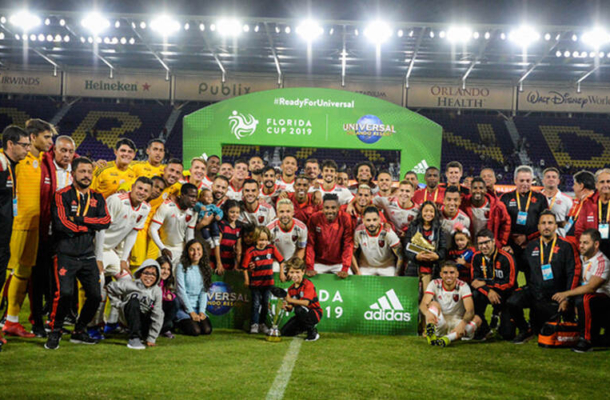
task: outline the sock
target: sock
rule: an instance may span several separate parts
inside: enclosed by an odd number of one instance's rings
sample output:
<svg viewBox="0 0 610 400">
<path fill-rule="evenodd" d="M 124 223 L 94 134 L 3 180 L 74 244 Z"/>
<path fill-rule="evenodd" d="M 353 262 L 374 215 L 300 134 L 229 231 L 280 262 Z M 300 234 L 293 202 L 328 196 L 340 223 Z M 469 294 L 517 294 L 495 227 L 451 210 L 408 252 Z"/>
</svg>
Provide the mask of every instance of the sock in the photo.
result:
<svg viewBox="0 0 610 400">
<path fill-rule="evenodd" d="M 8 314 L 6 318 L 7 322 L 19 323 L 19 317 L 17 316 L 9 315 Z"/>
<path fill-rule="evenodd" d="M 471 336 L 474 332 L 476 329 L 476 324 L 472 321 L 468 323 L 465 328 L 467 335 L 465 336 Z"/>
<path fill-rule="evenodd" d="M 450 340 L 448 341 L 452 342 L 455 341 L 457 338 L 457 334 L 454 332 L 449 333 L 446 337 Z"/>
<path fill-rule="evenodd" d="M 205 240 L 208 244 L 210 248 L 214 248 L 215 246 L 215 244 L 213 240 L 211 239 L 213 238 L 207 238 L 209 239 L 205 239 Z"/>
</svg>

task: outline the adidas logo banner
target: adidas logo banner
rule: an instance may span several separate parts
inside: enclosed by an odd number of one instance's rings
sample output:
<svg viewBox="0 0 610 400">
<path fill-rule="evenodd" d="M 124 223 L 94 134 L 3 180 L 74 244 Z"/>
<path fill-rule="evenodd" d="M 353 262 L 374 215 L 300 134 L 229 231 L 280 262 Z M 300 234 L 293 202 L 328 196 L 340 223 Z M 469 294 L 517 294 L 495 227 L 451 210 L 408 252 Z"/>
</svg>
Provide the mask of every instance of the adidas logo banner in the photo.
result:
<svg viewBox="0 0 610 400">
<path fill-rule="evenodd" d="M 424 158 L 424 160 L 422 160 L 412 169 L 415 173 L 419 174 L 423 174 L 425 173 L 427 168 L 429 167 L 427 162 Z"/>
<path fill-rule="evenodd" d="M 370 310 L 365 312 L 365 319 L 379 321 L 402 321 L 409 322 L 411 319 L 411 314 L 405 311 L 397 296 L 393 288 L 385 293 L 385 295 L 379 298 L 375 303 L 370 306 Z"/>
</svg>

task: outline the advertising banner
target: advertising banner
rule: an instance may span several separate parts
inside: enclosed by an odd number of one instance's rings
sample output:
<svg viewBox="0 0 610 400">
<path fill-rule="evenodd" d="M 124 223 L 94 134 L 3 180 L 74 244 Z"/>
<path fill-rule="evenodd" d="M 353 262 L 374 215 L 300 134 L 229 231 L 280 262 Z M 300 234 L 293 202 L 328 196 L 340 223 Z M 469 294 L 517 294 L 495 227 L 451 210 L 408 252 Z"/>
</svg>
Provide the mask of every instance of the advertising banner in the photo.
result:
<svg viewBox="0 0 610 400">
<path fill-rule="evenodd" d="M 184 117 L 183 129 L 183 155 L 185 160 L 205 154 L 222 154 L 222 145 L 257 145 L 261 146 L 312 147 L 365 150 L 397 150 L 401 152 L 401 175 L 423 161 L 430 165 L 440 165 L 442 129 L 439 125 L 420 115 L 407 109 L 376 98 L 346 91 L 309 88 L 268 90 L 237 97 L 204 108 Z"/>
<path fill-rule="evenodd" d="M 568 87 L 554 86 L 556 87 L 542 86 L 526 86 L 519 94 L 519 103 L 518 107 L 520 111 L 562 112 L 597 113 L 610 113 L 610 88 L 598 88 L 582 87 L 579 94 L 574 86 Z"/>
<path fill-rule="evenodd" d="M 365 95 L 388 101 L 398 105 L 403 105 L 403 90 L 404 85 L 402 80 L 380 79 L 373 77 L 369 79 L 359 79 L 351 77 L 346 78 L 344 87 L 341 86 L 341 80 L 339 76 L 332 79 L 317 76 L 313 77 L 289 77 L 284 78 L 284 88 L 325 88 L 348 91 Z"/>
<path fill-rule="evenodd" d="M 337 332 L 384 335 L 416 335 L 418 315 L 418 279 L 410 277 L 351 276 L 344 280 L 333 274 L 320 274 L 310 279 L 315 286 L 323 313 L 323 317 L 317 328 L 322 332 Z M 222 277 L 215 276 L 215 280 L 208 294 L 208 302 L 207 313 L 214 328 L 248 329 L 251 309 L 251 297 L 249 288 L 243 286 L 243 273 L 233 271 L 229 271 Z M 291 283 L 280 284 L 279 275 L 275 274 L 276 285 L 287 289 Z M 288 314 L 283 319 L 284 323 L 295 314 Z"/>
<path fill-rule="evenodd" d="M 407 106 L 410 108 L 438 108 L 461 109 L 484 109 L 507 110 L 513 109 L 514 97 L 515 88 L 509 85 L 504 86 L 484 84 L 479 84 L 470 81 L 464 89 L 460 83 L 447 84 L 416 82 L 411 83 L 407 93 Z"/>
<path fill-rule="evenodd" d="M 9 93 L 28 94 L 57 96 L 61 95 L 61 72 L 54 76 L 52 71 L 24 71 L 0 70 L 0 93 Z"/>
<path fill-rule="evenodd" d="M 177 75 L 175 78 L 175 87 L 174 98 L 177 100 L 202 101 L 208 101 L 213 102 L 261 91 L 267 90 L 278 89 L 277 77 L 272 77 L 268 75 L 260 76 L 255 75 L 247 76 L 236 76 L 230 75 L 227 80 L 223 83 L 219 74 L 214 75 Z"/>
<path fill-rule="evenodd" d="M 169 100 L 170 96 L 170 82 L 165 80 L 165 74 L 123 74 L 115 73 L 114 78 L 109 78 L 108 74 L 92 74 L 76 72 L 66 72 L 66 84 L 65 95 L 75 97 L 99 97 L 122 98 L 157 99 Z"/>
</svg>

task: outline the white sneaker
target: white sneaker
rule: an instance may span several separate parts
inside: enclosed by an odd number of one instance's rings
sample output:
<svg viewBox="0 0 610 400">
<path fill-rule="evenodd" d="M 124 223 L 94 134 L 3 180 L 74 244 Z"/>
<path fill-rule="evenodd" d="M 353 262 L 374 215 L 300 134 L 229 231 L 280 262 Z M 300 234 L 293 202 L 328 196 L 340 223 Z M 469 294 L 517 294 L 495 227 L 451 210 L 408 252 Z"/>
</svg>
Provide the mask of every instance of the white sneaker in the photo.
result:
<svg viewBox="0 0 610 400">
<path fill-rule="evenodd" d="M 134 339 L 129 339 L 127 346 L 128 348 L 136 350 L 142 350 L 146 349 L 146 347 L 141 341 L 139 338 L 132 338 Z"/>
<path fill-rule="evenodd" d="M 259 332 L 259 325 L 257 324 L 252 324 L 250 329 L 250 333 L 253 334 L 255 334 Z"/>
<path fill-rule="evenodd" d="M 268 334 L 269 330 L 270 330 L 265 324 L 261 324 L 259 327 L 259 332 L 265 334 L 265 335 Z"/>
</svg>

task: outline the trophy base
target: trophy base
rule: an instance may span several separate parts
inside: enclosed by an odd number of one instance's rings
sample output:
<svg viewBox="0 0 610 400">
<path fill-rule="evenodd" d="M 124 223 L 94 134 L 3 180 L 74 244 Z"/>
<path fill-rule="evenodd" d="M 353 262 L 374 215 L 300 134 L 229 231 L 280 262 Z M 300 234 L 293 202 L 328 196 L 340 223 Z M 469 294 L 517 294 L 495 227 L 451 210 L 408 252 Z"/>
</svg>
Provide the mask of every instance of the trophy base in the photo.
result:
<svg viewBox="0 0 610 400">
<path fill-rule="evenodd" d="M 281 336 L 266 336 L 266 341 L 271 342 L 281 342 L 282 340 Z"/>
</svg>

